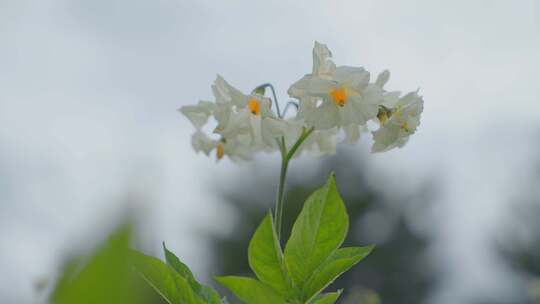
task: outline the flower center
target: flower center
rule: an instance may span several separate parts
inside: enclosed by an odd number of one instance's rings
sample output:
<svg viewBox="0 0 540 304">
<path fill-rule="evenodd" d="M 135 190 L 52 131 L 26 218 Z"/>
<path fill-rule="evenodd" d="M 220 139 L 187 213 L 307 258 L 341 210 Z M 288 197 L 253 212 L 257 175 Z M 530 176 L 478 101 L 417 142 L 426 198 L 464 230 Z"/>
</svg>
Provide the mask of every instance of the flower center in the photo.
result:
<svg viewBox="0 0 540 304">
<path fill-rule="evenodd" d="M 380 106 L 377 116 L 381 125 L 384 125 L 393 114 L 392 110 L 389 109 L 383 106 Z"/>
<path fill-rule="evenodd" d="M 346 91 L 344 87 L 339 87 L 341 88 L 336 88 L 331 91 L 330 94 L 329 94 L 333 101 L 336 105 L 342 107 L 346 104 L 347 100 L 347 96 Z"/>
<path fill-rule="evenodd" d="M 260 115 L 260 105 L 259 101 L 253 98 L 249 100 L 247 105 L 250 111 L 253 115 Z"/>
<path fill-rule="evenodd" d="M 400 126 L 402 130 L 403 130 L 408 133 L 409 131 L 410 133 L 410 129 L 409 126 L 407 122 L 404 123 Z"/>
<path fill-rule="evenodd" d="M 379 111 L 379 112 L 377 116 L 377 117 L 379 120 L 381 125 L 384 125 L 388 119 L 389 118 L 387 112 L 385 111 Z"/>
<path fill-rule="evenodd" d="M 224 155 L 224 149 L 222 144 L 220 143 L 218 143 L 216 150 L 216 155 L 218 160 L 222 159 Z"/>
</svg>

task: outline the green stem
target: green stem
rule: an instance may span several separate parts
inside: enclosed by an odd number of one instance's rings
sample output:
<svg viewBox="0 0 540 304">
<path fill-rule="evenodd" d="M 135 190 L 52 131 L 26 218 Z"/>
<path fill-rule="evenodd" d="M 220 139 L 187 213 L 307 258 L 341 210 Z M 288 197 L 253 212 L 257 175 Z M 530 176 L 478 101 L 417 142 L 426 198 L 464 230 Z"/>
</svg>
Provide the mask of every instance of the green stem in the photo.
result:
<svg viewBox="0 0 540 304">
<path fill-rule="evenodd" d="M 288 167 L 289 160 L 285 158 L 282 158 L 280 177 L 277 196 L 276 200 L 275 217 L 275 224 L 278 240 L 281 240 L 281 231 L 283 211 L 284 197 L 285 184 Z"/>
<path fill-rule="evenodd" d="M 306 131 L 304 130 L 302 134 L 297 141 L 289 151 L 286 150 L 285 141 L 283 137 L 279 143 L 280 150 L 282 158 L 281 167 L 280 177 L 277 196 L 276 198 L 275 217 L 275 227 L 278 239 L 281 240 L 281 232 L 283 213 L 284 199 L 285 185 L 289 162 L 302 144 L 309 136 L 313 132 L 313 128 Z"/>
</svg>

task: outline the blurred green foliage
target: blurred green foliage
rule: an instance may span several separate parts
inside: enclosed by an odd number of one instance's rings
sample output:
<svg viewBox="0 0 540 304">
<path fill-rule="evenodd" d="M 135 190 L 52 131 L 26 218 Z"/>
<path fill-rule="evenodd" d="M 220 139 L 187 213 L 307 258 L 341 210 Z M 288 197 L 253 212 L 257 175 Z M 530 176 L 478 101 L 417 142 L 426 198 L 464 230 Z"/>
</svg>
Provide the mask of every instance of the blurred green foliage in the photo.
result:
<svg viewBox="0 0 540 304">
<path fill-rule="evenodd" d="M 110 235 L 107 240 L 88 256 L 80 256 L 72 258 L 67 261 L 50 297 L 50 303 L 57 304 L 132 304 L 164 303 L 151 292 L 147 286 L 133 270 L 131 247 L 132 233 L 129 225 L 123 225 Z"/>
<path fill-rule="evenodd" d="M 511 207 L 508 214 L 511 220 L 505 224 L 511 227 L 506 227 L 506 235 L 495 241 L 495 247 L 499 254 L 507 265 L 524 283 L 516 293 L 523 296 L 514 303 L 535 304 L 540 304 L 540 189 L 540 158 L 535 161 L 531 161 L 529 168 L 531 178 L 525 180 L 520 183 L 521 190 L 513 197 L 510 205 Z M 540 152 L 540 145 L 538 149 Z"/>
</svg>

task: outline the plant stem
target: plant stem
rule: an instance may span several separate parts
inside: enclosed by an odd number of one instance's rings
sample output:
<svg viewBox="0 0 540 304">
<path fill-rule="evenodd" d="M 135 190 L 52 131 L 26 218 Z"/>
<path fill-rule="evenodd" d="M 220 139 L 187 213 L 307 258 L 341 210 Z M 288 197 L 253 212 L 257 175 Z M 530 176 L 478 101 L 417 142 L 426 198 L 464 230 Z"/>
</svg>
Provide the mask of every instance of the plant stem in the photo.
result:
<svg viewBox="0 0 540 304">
<path fill-rule="evenodd" d="M 281 240 L 281 232 L 283 212 L 284 201 L 285 185 L 289 162 L 297 151 L 301 145 L 309 136 L 313 132 L 313 128 L 303 131 L 301 135 L 297 141 L 289 151 L 286 150 L 285 141 L 283 137 L 279 143 L 282 158 L 281 167 L 280 177 L 277 195 L 276 199 L 275 216 L 275 227 L 278 239 Z"/>
<path fill-rule="evenodd" d="M 276 200 L 275 215 L 275 224 L 278 240 L 281 240 L 281 231 L 283 211 L 284 200 L 284 196 L 285 184 L 288 167 L 289 159 L 285 158 L 282 158 L 281 167 L 280 177 L 277 196 Z"/>
</svg>

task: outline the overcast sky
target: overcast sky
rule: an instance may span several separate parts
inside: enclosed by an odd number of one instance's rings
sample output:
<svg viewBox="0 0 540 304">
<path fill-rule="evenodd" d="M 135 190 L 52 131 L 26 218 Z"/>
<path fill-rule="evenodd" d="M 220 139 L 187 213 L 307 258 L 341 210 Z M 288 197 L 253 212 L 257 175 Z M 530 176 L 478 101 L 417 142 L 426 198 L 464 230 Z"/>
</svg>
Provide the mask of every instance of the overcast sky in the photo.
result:
<svg viewBox="0 0 540 304">
<path fill-rule="evenodd" d="M 289 85 L 312 69 L 311 49 L 315 40 L 328 44 L 338 64 L 364 66 L 374 74 L 388 68 L 392 73 L 388 88 L 405 91 L 420 90 L 426 102 L 420 129 L 405 148 L 380 155 L 368 155 L 368 161 L 387 178 L 402 177 L 404 188 L 413 187 L 434 173 L 445 183 L 428 222 L 437 244 L 431 249 L 446 278 L 433 297 L 433 303 L 463 303 L 480 292 L 501 293 L 508 284 L 488 247 L 488 239 L 509 207 L 507 197 L 520 190 L 515 182 L 537 151 L 540 122 L 540 6 L 537 1 L 312 1 L 256 1 L 165 0 L 151 1 L 117 0 L 58 0 L 54 1 L 0 0 L 0 270 L 0 303 L 32 303 L 33 281 L 52 275 L 64 253 L 76 245 L 87 245 L 85 239 L 104 229 L 131 196 L 143 198 L 136 204 L 147 211 L 145 231 L 155 242 L 146 246 L 157 248 L 163 239 L 199 273 L 204 273 L 204 248 L 195 229 L 225 230 L 231 215 L 209 192 L 235 174 L 253 174 L 248 168 L 225 162 L 219 164 L 193 152 L 189 144 L 191 125 L 174 110 L 183 105 L 211 97 L 210 85 L 218 72 L 237 87 L 246 91 L 261 83 L 273 82 L 282 101 Z M 264 166 L 265 174 L 275 174 L 276 167 Z M 367 141 L 362 141 L 357 148 L 365 153 Z"/>
</svg>

